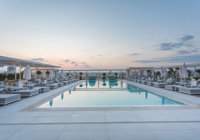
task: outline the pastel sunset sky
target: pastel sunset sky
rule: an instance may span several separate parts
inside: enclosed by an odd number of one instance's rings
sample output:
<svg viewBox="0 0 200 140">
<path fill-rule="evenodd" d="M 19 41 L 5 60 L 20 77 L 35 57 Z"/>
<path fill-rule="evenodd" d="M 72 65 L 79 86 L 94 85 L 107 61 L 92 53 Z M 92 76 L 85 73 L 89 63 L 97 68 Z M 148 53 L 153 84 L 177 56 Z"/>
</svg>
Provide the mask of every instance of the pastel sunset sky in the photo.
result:
<svg viewBox="0 0 200 140">
<path fill-rule="evenodd" d="M 0 0 L 0 55 L 17 58 L 32 60 L 50 64 L 59 65 L 64 69 L 85 69 L 108 68 L 123 68 L 141 66 L 161 66 L 194 62 L 200 62 L 200 0 L 110 0 L 22 0 Z"/>
</svg>

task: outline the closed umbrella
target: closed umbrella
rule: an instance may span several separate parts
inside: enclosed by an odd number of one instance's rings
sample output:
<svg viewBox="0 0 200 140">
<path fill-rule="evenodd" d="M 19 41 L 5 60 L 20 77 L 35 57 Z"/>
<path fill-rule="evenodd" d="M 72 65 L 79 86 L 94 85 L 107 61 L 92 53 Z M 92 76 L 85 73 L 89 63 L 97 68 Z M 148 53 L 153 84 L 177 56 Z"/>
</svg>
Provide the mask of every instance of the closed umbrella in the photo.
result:
<svg viewBox="0 0 200 140">
<path fill-rule="evenodd" d="M 152 77 L 154 77 L 154 71 L 153 69 L 151 73 Z"/>
<path fill-rule="evenodd" d="M 161 77 L 164 77 L 163 67 L 161 65 Z"/>
<path fill-rule="evenodd" d="M 167 77 L 167 73 L 166 69 L 162 70 L 164 71 L 164 77 L 166 78 Z"/>
<path fill-rule="evenodd" d="M 140 76 L 140 70 L 138 70 L 138 76 Z"/>
<path fill-rule="evenodd" d="M 45 78 L 46 78 L 46 74 L 44 69 L 43 72 L 42 77 Z"/>
<path fill-rule="evenodd" d="M 132 76 L 132 70 L 130 70 L 130 79 Z"/>
<path fill-rule="evenodd" d="M 185 62 L 183 65 L 182 72 L 182 78 L 188 78 L 188 74 L 186 64 L 185 66 Z"/>
<path fill-rule="evenodd" d="M 182 79 L 182 67 L 179 67 L 179 75 Z"/>
<path fill-rule="evenodd" d="M 26 80 L 30 80 L 31 78 L 31 73 L 29 65 L 27 65 L 26 69 L 25 78 Z"/>
<path fill-rule="evenodd" d="M 23 75 L 23 79 L 26 79 L 26 66 L 24 69 Z"/>
<path fill-rule="evenodd" d="M 50 78 L 53 78 L 54 76 L 52 68 L 50 70 Z"/>
<path fill-rule="evenodd" d="M 144 76 L 148 76 L 147 71 L 148 70 L 144 70 L 143 73 Z"/>
</svg>

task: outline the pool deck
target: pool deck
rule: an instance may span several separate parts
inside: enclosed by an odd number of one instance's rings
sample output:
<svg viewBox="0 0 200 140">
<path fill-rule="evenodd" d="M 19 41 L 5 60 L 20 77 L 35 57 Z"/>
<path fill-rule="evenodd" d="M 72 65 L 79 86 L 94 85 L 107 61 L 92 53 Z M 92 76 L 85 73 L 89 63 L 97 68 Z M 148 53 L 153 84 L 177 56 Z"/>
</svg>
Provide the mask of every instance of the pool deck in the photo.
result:
<svg viewBox="0 0 200 140">
<path fill-rule="evenodd" d="M 73 108 L 63 109 L 61 108 L 48 110 L 44 109 L 37 109 L 36 107 L 43 102 L 57 95 L 63 91 L 69 89 L 82 82 L 81 80 L 72 84 L 44 93 L 1 107 L 0 108 L 0 140 L 74 140 L 134 140 L 132 139 L 141 140 L 200 140 L 200 98 L 198 97 L 167 90 L 150 86 L 140 84 L 128 81 L 124 81 L 133 85 L 153 92 L 184 103 L 187 105 L 181 106 L 150 106 L 120 107 L 90 108 Z"/>
</svg>

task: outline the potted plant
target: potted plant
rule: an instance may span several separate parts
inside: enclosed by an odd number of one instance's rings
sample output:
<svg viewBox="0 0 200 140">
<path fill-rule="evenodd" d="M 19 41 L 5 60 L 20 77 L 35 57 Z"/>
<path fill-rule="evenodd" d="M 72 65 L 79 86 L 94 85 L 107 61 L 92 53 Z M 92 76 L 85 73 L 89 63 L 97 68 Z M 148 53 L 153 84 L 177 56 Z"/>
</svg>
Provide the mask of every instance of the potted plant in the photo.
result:
<svg viewBox="0 0 200 140">
<path fill-rule="evenodd" d="M 1 76 L 0 82 L 1 80 L 1 84 L 4 84 L 5 79 L 6 81 L 7 75 L 5 74 L 1 74 L 0 78 Z"/>
<path fill-rule="evenodd" d="M 50 72 L 48 71 L 46 71 L 46 73 L 48 76 L 49 77 Z"/>
<path fill-rule="evenodd" d="M 106 78 L 106 73 L 103 73 L 103 80 L 107 79 Z"/>
<path fill-rule="evenodd" d="M 118 73 L 115 73 L 115 77 L 117 78 Z"/>
<path fill-rule="evenodd" d="M 37 73 L 38 77 L 39 80 L 39 75 L 43 73 L 40 71 L 35 72 Z"/>
<path fill-rule="evenodd" d="M 80 80 L 82 80 L 82 74 L 84 73 L 80 72 L 79 74 L 80 76 Z"/>
</svg>

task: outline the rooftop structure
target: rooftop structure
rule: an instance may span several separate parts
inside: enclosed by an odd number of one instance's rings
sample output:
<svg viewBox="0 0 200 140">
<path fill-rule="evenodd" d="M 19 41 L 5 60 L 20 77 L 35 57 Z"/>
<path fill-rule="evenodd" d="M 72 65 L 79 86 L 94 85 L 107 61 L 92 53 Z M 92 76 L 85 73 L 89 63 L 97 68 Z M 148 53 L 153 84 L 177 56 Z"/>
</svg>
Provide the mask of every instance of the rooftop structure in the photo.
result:
<svg viewBox="0 0 200 140">
<path fill-rule="evenodd" d="M 47 67 L 51 68 L 49 67 L 56 68 L 60 68 L 60 66 L 58 66 L 42 63 L 33 61 L 20 59 L 16 58 L 13 58 L 4 56 L 0 56 L 0 67 L 8 66 L 12 66 L 12 65 L 20 67 L 24 67 L 28 65 L 31 67 Z"/>
</svg>

